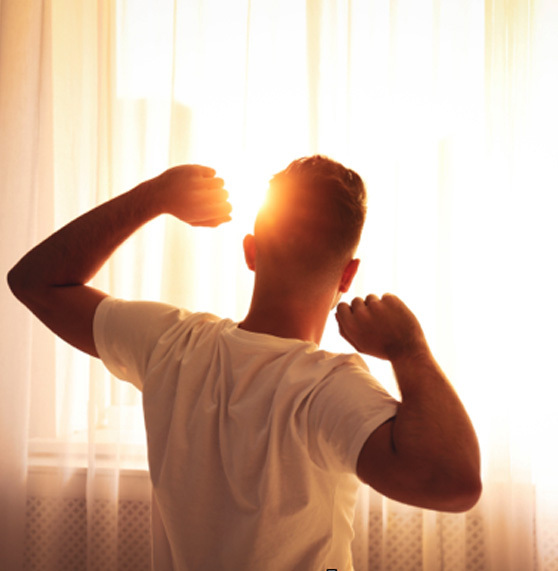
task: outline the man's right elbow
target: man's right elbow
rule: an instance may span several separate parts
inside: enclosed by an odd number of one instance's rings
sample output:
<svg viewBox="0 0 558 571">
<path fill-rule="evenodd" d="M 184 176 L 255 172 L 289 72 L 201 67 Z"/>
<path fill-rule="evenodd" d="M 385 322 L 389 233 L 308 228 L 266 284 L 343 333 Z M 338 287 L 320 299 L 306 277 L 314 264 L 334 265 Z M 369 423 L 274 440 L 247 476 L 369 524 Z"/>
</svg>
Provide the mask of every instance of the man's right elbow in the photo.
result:
<svg viewBox="0 0 558 571">
<path fill-rule="evenodd" d="M 17 299 L 25 305 L 29 307 L 33 299 L 35 291 L 31 282 L 22 275 L 17 265 L 7 273 L 7 283 L 10 290 Z"/>
<path fill-rule="evenodd" d="M 25 293 L 29 288 L 20 274 L 18 270 L 17 266 L 16 266 L 10 270 L 7 275 L 7 282 L 10 289 L 12 293 L 15 297 L 21 301 L 25 298 Z"/>
<path fill-rule="evenodd" d="M 12 268 L 7 275 L 7 283 L 12 294 L 19 299 L 19 295 L 18 294 L 21 289 L 20 281 L 17 274 L 16 268 Z"/>
</svg>

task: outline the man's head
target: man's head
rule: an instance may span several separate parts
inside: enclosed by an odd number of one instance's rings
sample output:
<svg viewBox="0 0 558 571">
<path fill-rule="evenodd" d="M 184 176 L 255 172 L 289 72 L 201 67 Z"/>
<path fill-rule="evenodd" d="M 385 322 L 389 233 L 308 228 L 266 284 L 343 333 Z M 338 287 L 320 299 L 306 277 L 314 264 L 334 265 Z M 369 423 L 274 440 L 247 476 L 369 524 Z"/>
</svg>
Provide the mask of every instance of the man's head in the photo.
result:
<svg viewBox="0 0 558 571">
<path fill-rule="evenodd" d="M 317 155 L 296 160 L 271 179 L 267 199 L 256 220 L 253 244 L 255 248 L 253 261 L 247 254 L 248 264 L 285 282 L 330 285 L 334 281 L 338 281 L 346 266 L 352 260 L 360 238 L 366 211 L 366 191 L 362 180 L 357 173 L 330 159 Z"/>
</svg>

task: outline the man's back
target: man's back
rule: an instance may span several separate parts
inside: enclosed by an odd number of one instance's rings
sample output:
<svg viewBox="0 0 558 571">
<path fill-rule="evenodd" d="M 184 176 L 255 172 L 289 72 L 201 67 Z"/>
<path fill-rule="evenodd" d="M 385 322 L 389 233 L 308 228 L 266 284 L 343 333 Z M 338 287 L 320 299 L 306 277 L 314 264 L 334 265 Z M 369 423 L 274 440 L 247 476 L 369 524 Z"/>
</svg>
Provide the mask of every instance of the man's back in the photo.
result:
<svg viewBox="0 0 558 571">
<path fill-rule="evenodd" d="M 155 497 L 175 566 L 182 569 L 218 568 L 267 569 L 350 569 L 350 546 L 355 497 L 358 484 L 355 474 L 357 457 L 369 433 L 396 413 L 396 404 L 367 373 L 359 356 L 333 355 L 319 350 L 314 343 L 247 332 L 229 320 L 220 320 L 207 314 L 191 314 L 160 304 L 122 302 L 108 299 L 99 306 L 95 320 L 96 342 L 104 362 L 120 377 L 128 378 L 143 389 L 150 467 Z M 155 556 L 162 557 L 161 545 L 155 545 Z"/>
</svg>

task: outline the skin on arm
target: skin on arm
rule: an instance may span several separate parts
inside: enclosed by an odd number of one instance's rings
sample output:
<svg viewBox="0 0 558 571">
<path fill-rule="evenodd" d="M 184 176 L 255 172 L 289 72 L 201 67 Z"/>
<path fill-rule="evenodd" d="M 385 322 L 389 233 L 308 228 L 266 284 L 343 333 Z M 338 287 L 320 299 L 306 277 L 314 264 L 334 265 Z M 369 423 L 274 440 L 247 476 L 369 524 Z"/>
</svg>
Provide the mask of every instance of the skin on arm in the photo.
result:
<svg viewBox="0 0 558 571">
<path fill-rule="evenodd" d="M 470 509 L 479 499 L 481 492 L 479 445 L 473 426 L 461 401 L 431 353 L 418 320 L 399 298 L 388 294 L 380 298 L 371 294 L 364 300 L 357 298 L 350 304 L 339 304 L 336 316 L 342 334 L 359 352 L 391 361 L 402 399 L 396 416 L 374 431 L 364 445 L 358 458 L 357 473 L 360 479 L 388 497 L 409 504 L 433 510 L 458 512 Z"/>
<path fill-rule="evenodd" d="M 158 176 L 140 184 L 133 189 L 95 208 L 66 225 L 27 253 L 8 274 L 8 283 L 15 296 L 23 303 L 51 330 L 70 344 L 93 356 L 98 356 L 94 343 L 92 325 L 96 307 L 107 294 L 86 285 L 120 244 L 148 221 L 162 214 L 171 214 L 193 226 L 216 226 L 230 219 L 231 208 L 222 178 L 216 178 L 214 169 L 197 165 L 186 165 L 172 168 Z"/>
</svg>

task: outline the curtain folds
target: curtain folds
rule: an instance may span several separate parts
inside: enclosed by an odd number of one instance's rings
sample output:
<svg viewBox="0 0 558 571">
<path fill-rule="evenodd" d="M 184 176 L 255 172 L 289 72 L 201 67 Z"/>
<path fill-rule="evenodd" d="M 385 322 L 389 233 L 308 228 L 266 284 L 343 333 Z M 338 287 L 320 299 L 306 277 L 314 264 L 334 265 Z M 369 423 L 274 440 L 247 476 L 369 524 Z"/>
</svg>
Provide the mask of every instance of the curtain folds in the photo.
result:
<svg viewBox="0 0 558 571">
<path fill-rule="evenodd" d="M 0 266 L 4 274 L 32 245 L 75 216 L 174 164 L 193 161 L 215 167 L 230 191 L 234 221 L 218 230 L 192 229 L 170 219 L 156 219 L 125 243 L 95 280 L 95 285 L 119 297 L 162 300 L 239 319 L 248 308 L 252 277 L 244 267 L 241 246 L 271 175 L 297 157 L 318 152 L 342 161 L 362 174 L 369 189 L 369 214 L 359 254 L 363 262 L 350 294 L 394 292 L 404 299 L 420 318 L 435 353 L 470 411 L 481 441 L 485 490 L 479 505 L 466 515 L 439 514 L 398 505 L 363 487 L 359 497 L 353 549 L 356 569 L 556 569 L 558 562 L 558 462 L 555 457 L 557 376 L 553 357 L 557 339 L 556 200 L 558 133 L 558 6 L 551 0 L 430 1 L 336 0 L 169 0 L 137 2 L 130 0 L 0 0 Z M 8 569 L 30 568 L 40 546 L 41 568 L 117 569 L 126 563 L 139 570 L 149 564 L 149 545 L 130 547 L 124 514 L 136 532 L 149 515 L 136 506 L 150 505 L 140 396 L 133 388 L 115 381 L 99 364 L 60 343 L 16 302 L 3 284 L 0 356 L 0 567 Z M 31 532 L 30 513 L 47 505 L 52 523 L 71 516 L 76 548 L 71 553 L 56 529 L 41 543 Z M 333 351 L 351 350 L 339 337 L 333 319 L 327 326 L 322 346 Z M 397 394 L 390 368 L 370 358 L 370 370 Z"/>
</svg>

